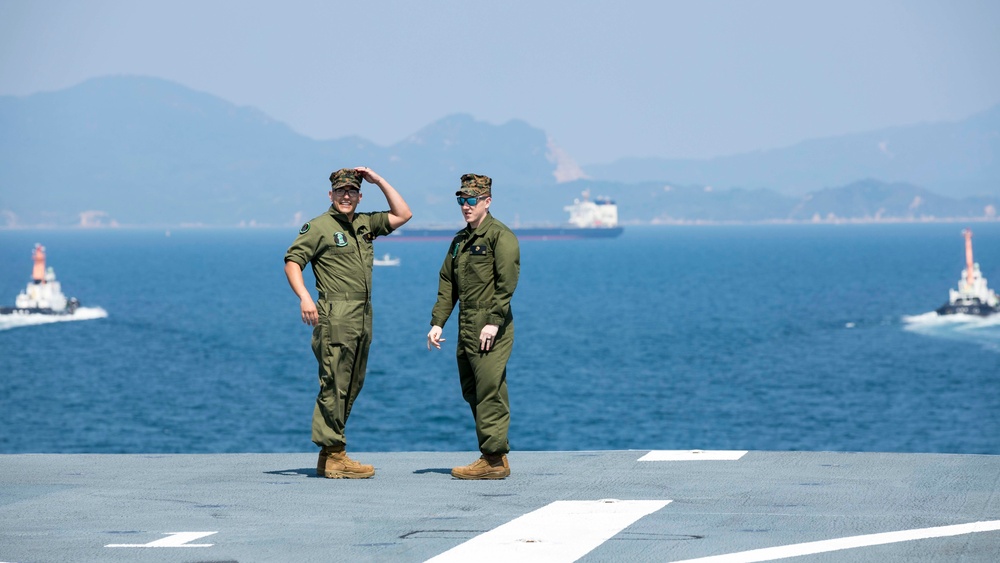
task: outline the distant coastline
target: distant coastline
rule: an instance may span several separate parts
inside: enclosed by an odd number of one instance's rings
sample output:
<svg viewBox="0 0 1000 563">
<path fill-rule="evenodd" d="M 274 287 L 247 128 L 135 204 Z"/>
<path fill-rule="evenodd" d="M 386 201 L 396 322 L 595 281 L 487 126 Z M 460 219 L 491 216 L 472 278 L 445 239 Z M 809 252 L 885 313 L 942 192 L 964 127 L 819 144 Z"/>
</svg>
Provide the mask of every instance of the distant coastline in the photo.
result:
<svg viewBox="0 0 1000 563">
<path fill-rule="evenodd" d="M 689 219 L 655 219 L 651 221 L 623 221 L 621 225 L 627 227 L 651 228 L 667 226 L 744 226 L 767 225 L 860 225 L 883 224 L 935 224 L 958 223 L 1000 223 L 1000 217 L 935 217 L 901 218 L 838 217 L 808 220 L 792 219 L 733 220 Z M 165 236 L 170 236 L 169 231 L 222 230 L 283 230 L 300 228 L 299 224 L 267 224 L 263 223 L 228 225 L 190 224 L 170 225 L 117 224 L 111 225 L 0 225 L 0 231 L 60 231 L 79 230 L 83 231 L 120 230 L 165 230 Z M 423 225 L 417 224 L 410 228 L 440 227 L 440 225 Z M 462 226 L 456 226 L 455 231 L 459 230 Z"/>
<path fill-rule="evenodd" d="M 716 220 L 690 219 L 692 220 L 678 219 L 656 220 L 642 224 L 623 222 L 625 226 L 673 226 L 726 225 L 820 225 L 877 224 L 927 224 L 950 223 L 1000 223 L 1000 217 L 958 217 L 904 218 L 839 218 L 806 220 L 792 219 L 775 219 L 751 221 L 739 220 L 728 221 Z"/>
</svg>

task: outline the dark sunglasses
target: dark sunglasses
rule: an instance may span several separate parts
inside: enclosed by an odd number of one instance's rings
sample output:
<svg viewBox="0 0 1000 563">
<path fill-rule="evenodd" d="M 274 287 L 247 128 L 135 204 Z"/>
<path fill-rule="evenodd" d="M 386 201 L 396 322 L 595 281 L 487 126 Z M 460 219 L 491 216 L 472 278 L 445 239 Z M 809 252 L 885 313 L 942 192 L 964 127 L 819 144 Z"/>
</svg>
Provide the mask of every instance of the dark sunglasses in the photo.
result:
<svg viewBox="0 0 1000 563">
<path fill-rule="evenodd" d="M 357 189 L 351 188 L 337 188 L 332 191 L 337 196 L 341 196 L 346 193 L 352 197 L 356 196 L 361 192 Z"/>
<path fill-rule="evenodd" d="M 463 197 L 459 196 L 457 199 L 458 204 L 461 206 L 467 203 L 471 206 L 476 206 L 481 198 L 479 197 Z"/>
</svg>

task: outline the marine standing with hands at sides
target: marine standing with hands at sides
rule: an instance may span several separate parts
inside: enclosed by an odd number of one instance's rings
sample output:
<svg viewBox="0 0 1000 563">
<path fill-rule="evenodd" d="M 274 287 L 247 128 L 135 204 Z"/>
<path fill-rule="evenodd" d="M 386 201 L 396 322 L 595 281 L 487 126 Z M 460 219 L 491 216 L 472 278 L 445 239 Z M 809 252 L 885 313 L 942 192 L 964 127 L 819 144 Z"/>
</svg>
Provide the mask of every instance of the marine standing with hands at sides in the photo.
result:
<svg viewBox="0 0 1000 563">
<path fill-rule="evenodd" d="M 363 386 L 372 331 L 371 285 L 374 254 L 372 242 L 376 237 L 386 235 L 407 222 L 413 216 L 404 199 L 385 179 L 366 167 L 339 170 L 331 174 L 330 207 L 328 211 L 303 225 L 298 236 L 286 253 L 284 270 L 290 286 L 299 299 L 302 322 L 313 327 L 312 348 L 319 365 L 319 389 L 312 421 L 312 441 L 321 448 L 317 464 L 317 475 L 329 478 L 368 478 L 374 475 L 374 466 L 359 463 L 346 455 L 345 425 L 353 404 Z M 389 211 L 360 213 L 356 211 L 361 198 L 361 180 L 377 185 L 389 204 Z M 312 264 L 319 301 L 314 302 L 304 283 L 302 272 L 307 264 Z"/>
<path fill-rule="evenodd" d="M 506 377 L 506 366 L 512 350 L 514 333 L 513 317 L 510 304 L 519 276 L 519 243 L 513 232 L 489 213 L 492 180 L 487 176 L 467 174 L 461 177 L 461 189 L 455 193 L 468 226 L 457 233 L 450 246 L 439 274 L 438 297 L 432 311 L 431 328 L 427 336 L 427 347 L 441 349 L 442 330 L 457 301 L 459 305 L 457 360 L 463 398 L 470 404 L 475 423 L 481 457 L 470 465 L 452 469 L 451 476 L 461 479 L 502 479 L 510 475 L 508 434 L 510 415 Z"/>
</svg>

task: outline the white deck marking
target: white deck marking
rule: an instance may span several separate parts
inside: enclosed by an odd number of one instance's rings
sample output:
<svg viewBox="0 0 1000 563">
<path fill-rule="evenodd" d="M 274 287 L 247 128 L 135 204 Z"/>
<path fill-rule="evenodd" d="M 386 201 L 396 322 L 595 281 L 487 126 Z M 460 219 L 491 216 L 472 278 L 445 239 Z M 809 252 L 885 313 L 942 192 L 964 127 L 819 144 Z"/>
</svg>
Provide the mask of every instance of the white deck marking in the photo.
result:
<svg viewBox="0 0 1000 563">
<path fill-rule="evenodd" d="M 167 537 L 144 544 L 109 544 L 104 547 L 210 547 L 215 544 L 191 544 L 187 543 L 219 532 L 212 531 L 210 532 L 178 532 L 168 533 Z"/>
<path fill-rule="evenodd" d="M 679 561 L 674 563 L 746 563 L 759 562 L 834 551 L 923 539 L 944 537 L 974 533 L 1000 530 L 1000 520 L 971 523 L 856 536 L 760 549 Z"/>
<path fill-rule="evenodd" d="M 738 460 L 748 453 L 747 451 L 704 450 L 652 450 L 637 460 L 640 461 L 733 461 Z"/>
<path fill-rule="evenodd" d="M 607 500 L 557 501 L 477 536 L 429 560 L 434 563 L 475 561 L 479 563 L 516 561 L 522 563 L 535 561 L 554 562 L 573 562 L 594 549 L 639 519 L 666 506 L 671 500 Z"/>
</svg>

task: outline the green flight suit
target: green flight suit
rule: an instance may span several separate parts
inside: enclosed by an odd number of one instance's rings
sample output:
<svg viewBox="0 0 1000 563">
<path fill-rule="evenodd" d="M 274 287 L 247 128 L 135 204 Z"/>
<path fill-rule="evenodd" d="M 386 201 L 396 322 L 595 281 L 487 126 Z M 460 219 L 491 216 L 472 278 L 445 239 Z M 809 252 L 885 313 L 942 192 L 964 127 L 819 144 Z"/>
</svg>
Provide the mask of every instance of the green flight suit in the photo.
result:
<svg viewBox="0 0 1000 563">
<path fill-rule="evenodd" d="M 319 323 L 313 330 L 312 349 L 318 362 L 319 390 L 312 420 L 312 441 L 320 447 L 346 445 L 345 426 L 353 404 L 363 386 L 372 331 L 372 310 L 370 300 L 372 281 L 373 251 L 372 242 L 375 237 L 389 234 L 392 230 L 387 212 L 355 213 L 352 221 L 332 206 L 328 212 L 306 223 L 285 255 L 285 261 L 294 262 L 304 269 L 307 263 L 312 265 L 319 297 L 317 304 Z"/>
<path fill-rule="evenodd" d="M 459 317 L 457 359 L 463 397 L 471 407 L 475 422 L 480 451 L 489 455 L 507 454 L 509 450 L 508 435 L 510 414 L 506 378 L 506 366 L 513 348 L 514 328 L 510 302 L 518 281 L 520 256 L 518 240 L 511 230 L 488 213 L 476 230 L 467 227 L 455 235 L 441 268 L 437 301 L 433 308 L 431 325 L 443 327 L 455 305 L 459 301 Z M 486 324 L 498 325 L 499 329 L 491 350 L 487 352 L 480 351 L 480 332 Z"/>
</svg>

